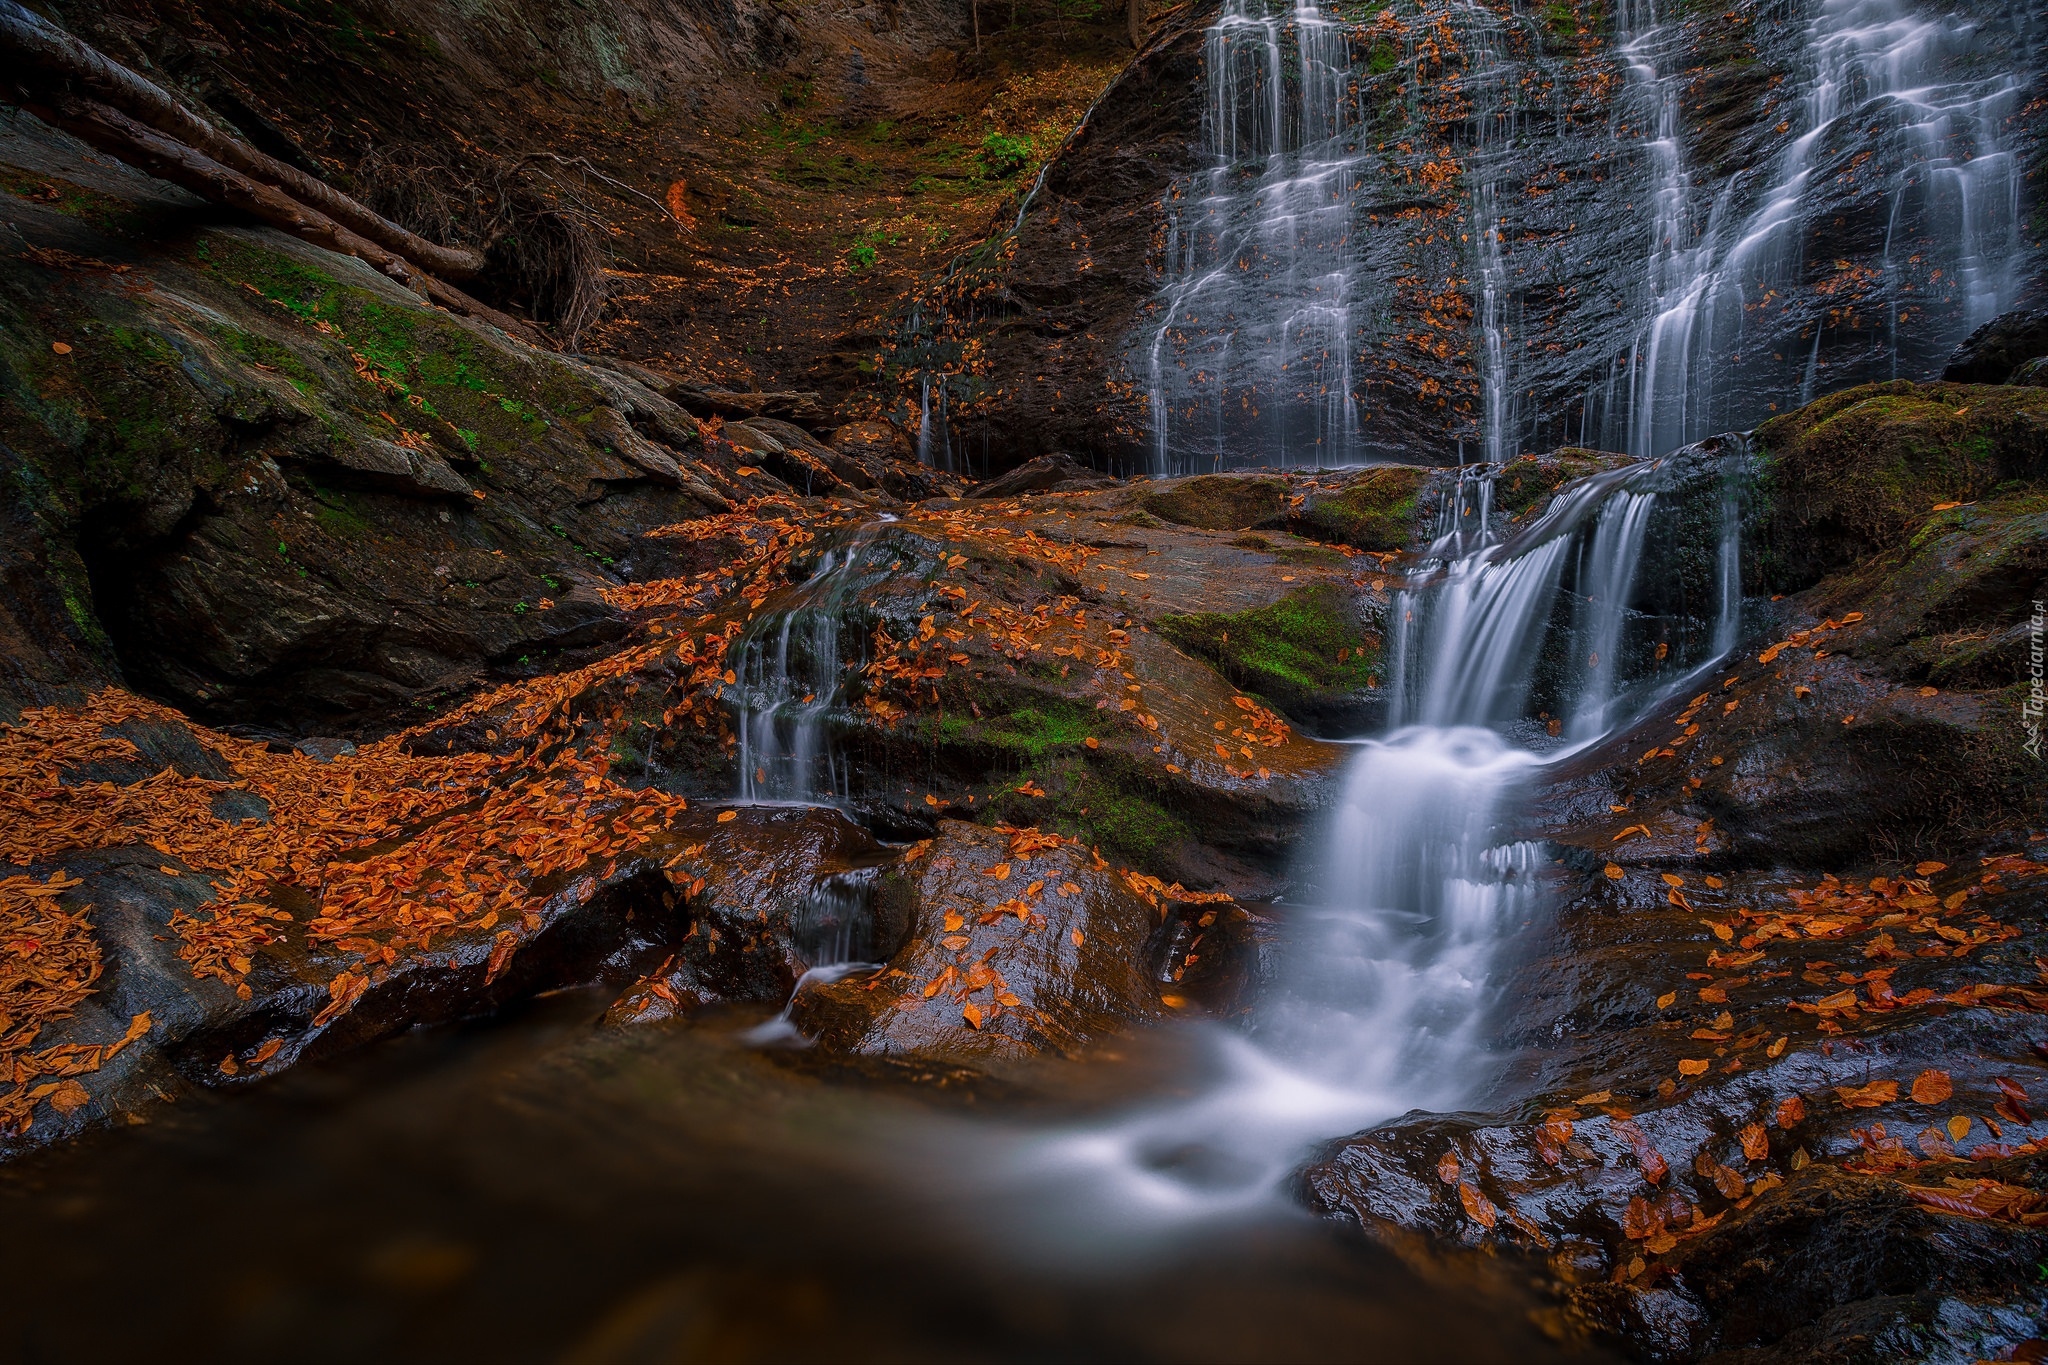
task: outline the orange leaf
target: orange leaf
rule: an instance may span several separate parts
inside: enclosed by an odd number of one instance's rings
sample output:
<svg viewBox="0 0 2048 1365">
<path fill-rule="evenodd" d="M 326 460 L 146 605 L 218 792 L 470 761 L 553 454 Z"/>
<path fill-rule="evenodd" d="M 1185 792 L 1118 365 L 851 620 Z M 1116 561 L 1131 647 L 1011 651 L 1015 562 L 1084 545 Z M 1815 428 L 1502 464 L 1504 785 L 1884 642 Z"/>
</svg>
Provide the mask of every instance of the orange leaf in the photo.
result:
<svg viewBox="0 0 2048 1365">
<path fill-rule="evenodd" d="M 1896 1100 L 1899 1092 L 1898 1082 L 1891 1080 L 1879 1080 L 1862 1086 L 1834 1088 L 1844 1105 L 1851 1107 L 1877 1107 Z"/>
<path fill-rule="evenodd" d="M 1805 1105 L 1802 1097 L 1796 1094 L 1787 1097 L 1779 1103 L 1775 1113 L 1775 1121 L 1780 1129 L 1790 1129 L 1803 1121 L 1805 1114 Z"/>
<path fill-rule="evenodd" d="M 736 818 L 737 812 L 729 809 L 719 813 L 717 817 L 717 822 L 722 823 L 729 822 Z"/>
<path fill-rule="evenodd" d="M 1738 1135 L 1746 1158 L 1753 1161 L 1765 1160 L 1769 1154 L 1769 1145 L 1767 1132 L 1763 1125 L 1756 1123 L 1750 1123 L 1742 1128 Z"/>
<path fill-rule="evenodd" d="M 1931 1105 L 1939 1104 L 1949 1099 L 1953 1093 L 1951 1078 L 1945 1071 L 1929 1069 L 1919 1074 L 1913 1082 L 1910 1093 L 1913 1101 L 1920 1104 Z"/>
<path fill-rule="evenodd" d="M 1457 1184 L 1462 1176 L 1460 1163 L 1454 1151 L 1446 1151 L 1438 1160 L 1436 1167 L 1440 1180 L 1447 1184 Z"/>
<path fill-rule="evenodd" d="M 1616 864 L 1610 863 L 1605 866 L 1604 873 L 1610 879 L 1617 880 L 1622 879 L 1625 874 L 1623 868 Z"/>
<path fill-rule="evenodd" d="M 1702 1074 L 1708 1070 L 1711 1064 L 1710 1060 L 1702 1059 L 1681 1059 L 1678 1063 L 1678 1070 L 1681 1075 L 1688 1076 L 1694 1076 Z"/>
<path fill-rule="evenodd" d="M 1484 1228 L 1491 1229 L 1496 1225 L 1496 1209 L 1485 1196 L 1469 1183 L 1460 1181 L 1458 1187 L 1460 1200 L 1467 1214 Z"/>
</svg>

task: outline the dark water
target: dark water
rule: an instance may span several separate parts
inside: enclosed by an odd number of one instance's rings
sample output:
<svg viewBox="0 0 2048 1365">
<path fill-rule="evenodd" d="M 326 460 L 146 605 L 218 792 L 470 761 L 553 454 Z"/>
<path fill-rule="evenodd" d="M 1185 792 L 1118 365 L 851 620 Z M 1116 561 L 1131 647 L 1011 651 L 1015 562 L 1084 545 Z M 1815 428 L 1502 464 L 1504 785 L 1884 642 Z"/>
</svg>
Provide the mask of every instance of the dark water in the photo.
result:
<svg viewBox="0 0 2048 1365">
<path fill-rule="evenodd" d="M 1015 1200 L 975 1196 L 976 1133 L 1077 1115 L 1163 1081 L 1142 1039 L 1125 1058 L 1051 1068 L 1026 1098 L 925 1090 L 815 1072 L 744 1041 L 759 1016 L 725 1016 L 620 1034 L 593 1029 L 602 998 L 569 992 L 497 1023 L 416 1035 L 246 1091 L 161 1105 L 149 1121 L 0 1169 L 0 1358 L 37 1362 L 112 1359 L 717 1361 L 824 1360 L 1542 1360 L 1562 1353 L 1535 1329 L 1514 1268 L 1413 1270 L 1353 1236 L 1280 1207 L 1182 1229 L 1138 1256 L 1105 1257 L 1088 1244 L 1018 1256 Z"/>
</svg>

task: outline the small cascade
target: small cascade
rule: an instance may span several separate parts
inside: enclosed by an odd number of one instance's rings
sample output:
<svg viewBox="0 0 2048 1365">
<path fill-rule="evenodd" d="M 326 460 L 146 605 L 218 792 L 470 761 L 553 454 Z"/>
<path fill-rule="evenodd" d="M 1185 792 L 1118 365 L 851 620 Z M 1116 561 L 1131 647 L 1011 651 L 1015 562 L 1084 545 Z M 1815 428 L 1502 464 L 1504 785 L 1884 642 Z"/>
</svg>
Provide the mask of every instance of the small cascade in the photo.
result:
<svg viewBox="0 0 2048 1365">
<path fill-rule="evenodd" d="M 808 1042 L 793 1020 L 794 1003 L 807 986 L 825 984 L 884 965 L 873 961 L 873 896 L 879 868 L 869 867 L 835 873 L 822 879 L 810 890 L 793 918 L 793 943 L 806 965 L 781 1013 L 747 1032 L 747 1041 L 758 1046 L 804 1046 Z"/>
<path fill-rule="evenodd" d="M 1157 474 L 1201 472 L 1250 458 L 1267 466 L 1356 464 L 1359 421 L 1351 368 L 1374 289 L 1349 242 L 1367 179 L 1360 165 L 1368 153 L 1344 25 L 1311 1 L 1226 0 L 1205 41 L 1206 100 L 1201 147 L 1209 167 L 1186 186 L 1168 212 L 1167 267 L 1156 327 L 1141 342 L 1135 365 L 1147 378 Z"/>
<path fill-rule="evenodd" d="M 1963 335 L 2017 301 L 2026 251 L 2021 212 L 2022 169 L 2005 142 L 2029 78 L 2017 71 L 1982 74 L 1972 57 L 1987 23 L 1912 0 L 1821 0 L 1801 32 L 1805 69 L 1785 123 L 1798 132 L 1771 163 L 1737 171 L 1711 190 L 1696 186 L 1682 143 L 1685 92 L 1693 78 L 1680 7 L 1674 0 L 1626 0 L 1618 14 L 1636 119 L 1647 127 L 1654 188 L 1643 276 L 1644 319 L 1627 354 L 1616 358 L 1587 395 L 1587 439 L 1641 456 L 1657 455 L 1714 432 L 1749 427 L 1768 414 L 1817 396 L 1831 362 L 1851 366 L 1857 379 L 1930 377 Z M 1806 259 L 1814 190 L 1843 176 L 1880 176 L 1889 209 L 1879 279 Z M 1882 336 L 1871 330 L 1866 313 L 1885 318 Z"/>
<path fill-rule="evenodd" d="M 1396 717 L 1390 734 L 1361 744 L 1306 878 L 1313 893 L 1283 908 L 1289 925 L 1248 1030 L 1214 1037 L 1215 1080 L 1190 1098 L 1049 1137 L 1018 1136 L 1005 1160 L 1028 1236 L 1036 1219 L 1067 1256 L 1076 1221 L 1094 1228 L 1093 1250 L 1263 1204 L 1315 1142 L 1417 1109 L 1450 1110 L 1476 1103 L 1499 1077 L 1488 1043 L 1500 1004 L 1493 981 L 1517 934 L 1545 913 L 1546 850 L 1508 832 L 1527 786 L 1566 741 L 1529 712 L 1538 705 L 1573 719 L 1569 753 L 1606 738 L 1713 660 L 1738 601 L 1712 600 L 1718 587 L 1740 593 L 1725 566 L 1739 562 L 1738 490 L 1749 463 L 1741 448 L 1701 447 L 1663 460 L 1626 465 L 1567 485 L 1532 524 L 1503 538 L 1489 528 L 1493 466 L 1448 473 L 1430 560 L 1394 602 Z M 1704 583 L 1684 583 L 1678 560 L 1708 563 Z M 1709 600 L 1709 613 L 1679 630 L 1678 615 Z M 1714 556 L 1699 555 L 1701 536 L 1719 542 Z"/>
<path fill-rule="evenodd" d="M 1514 727 L 1534 711 L 1559 718 L 1555 731 L 1575 743 L 1591 742 L 1623 722 L 1629 691 L 1685 671 L 1733 646 L 1740 608 L 1738 476 L 1743 457 L 1714 449 L 1625 466 L 1581 480 L 1557 494 L 1542 517 L 1503 540 L 1483 525 L 1440 537 L 1429 553 L 1439 565 L 1398 595 L 1390 611 L 1390 722 L 1395 725 Z M 1649 587 L 1715 603 L 1711 617 L 1678 616 L 1639 603 L 1643 561 L 1660 519 L 1675 524 L 1683 499 L 1707 499 L 1719 531 L 1709 580 L 1672 582 L 1668 564 Z M 1474 487 L 1491 482 L 1492 469 L 1459 470 L 1443 500 L 1461 513 L 1486 500 Z"/>
<path fill-rule="evenodd" d="M 827 551 L 784 607 L 760 615 L 736 648 L 734 703 L 739 769 L 739 799 L 746 802 L 826 802 L 851 796 L 847 767 L 833 751 L 828 724 L 850 665 L 841 657 L 841 627 L 872 574 L 864 556 L 875 540 L 875 529 L 865 526 L 841 546 Z"/>
</svg>

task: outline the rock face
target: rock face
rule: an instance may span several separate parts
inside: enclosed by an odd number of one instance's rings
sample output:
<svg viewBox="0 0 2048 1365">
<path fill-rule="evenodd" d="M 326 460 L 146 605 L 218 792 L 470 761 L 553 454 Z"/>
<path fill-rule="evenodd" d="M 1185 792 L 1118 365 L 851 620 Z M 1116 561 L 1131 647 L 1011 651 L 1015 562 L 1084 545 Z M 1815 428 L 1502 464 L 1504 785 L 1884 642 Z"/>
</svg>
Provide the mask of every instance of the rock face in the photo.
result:
<svg viewBox="0 0 2048 1365">
<path fill-rule="evenodd" d="M 1154 907 L 1078 846 L 1031 831 L 1003 832 L 946 820 L 935 838 L 906 860 L 901 889 L 891 888 L 890 922 L 901 914 L 907 939 L 880 972 L 807 987 L 791 1003 L 795 1025 L 830 1052 L 984 1068 L 1049 1052 L 1078 1053 L 1094 1040 L 1164 1013 L 1159 987 L 1148 970 L 1158 917 Z"/>
<path fill-rule="evenodd" d="M 535 672 L 621 639 L 627 619 L 610 598 L 625 581 L 697 566 L 690 541 L 644 539 L 644 531 L 701 517 L 781 482 L 878 502 L 932 493 L 934 483 L 896 448 L 839 453 L 785 422 L 759 417 L 762 455 L 702 431 L 696 417 L 660 392 L 675 381 L 646 369 L 543 352 L 430 307 L 368 268 L 271 233 L 220 226 L 178 192 L 102 162 L 23 117 L 0 147 L 15 166 L 0 214 L 29 247 L 0 261 L 0 411 L 10 472 L 0 511 L 13 530 L 0 548 L 0 715 L 119 680 L 175 701 L 195 715 L 292 734 L 384 725 L 423 714 L 482 677 Z"/>
<path fill-rule="evenodd" d="M 2048 354 L 2048 310 L 2034 309 L 2004 313 L 1971 333 L 1954 352 L 1940 377 L 1943 381 L 1968 384 L 2000 384 L 2012 381 L 2027 363 Z"/>
<path fill-rule="evenodd" d="M 2013 302 L 2039 268 L 2039 245 L 1987 180 L 1969 241 L 1950 204 L 1911 191 L 1914 137 L 1896 117 L 1838 118 L 1805 153 L 1811 82 L 1867 14 L 1749 5 L 1664 16 L 1655 33 L 1624 29 L 1611 8 L 1565 3 L 1530 12 L 1435 2 L 1346 24 L 1350 84 L 1337 112 L 1358 127 L 1347 147 L 1349 373 L 1360 456 L 1421 463 L 1495 459 L 1577 443 L 1652 455 L 1789 410 L 1817 392 L 1888 377 L 1935 378 L 1990 290 Z M 928 411 L 952 461 L 977 473 L 999 471 L 1054 448 L 1073 451 L 1110 470 L 1154 469 L 1149 393 L 1162 317 L 1160 287 L 1191 246 L 1180 208 L 1264 172 L 1247 163 L 1212 177 L 1205 156 L 1202 26 L 1219 12 L 1211 5 L 1162 36 L 1107 93 L 1049 171 L 1012 231 L 961 259 L 917 305 L 893 354 L 907 414 Z M 1942 80 L 1978 73 L 1972 125 L 2025 166 L 2037 156 L 2037 130 L 2010 116 L 2038 81 L 2026 42 L 2002 5 L 1966 5 L 1951 48 L 1935 30 L 1868 29 L 1860 40 L 1886 46 L 1878 83 L 1909 70 Z M 1769 252 L 1695 292 L 1718 309 L 1746 308 L 1739 347 L 1682 308 L 1693 252 L 1726 266 L 1738 238 L 1779 217 L 1765 207 L 1796 179 L 1794 228 L 1762 234 Z M 1234 266 L 1326 280 L 1338 262 L 1288 259 L 1274 242 L 1252 242 Z M 1998 366 L 2006 332 L 1996 327 L 1957 364 Z M 1233 315 L 1180 321 L 1224 333 L 1273 320 Z M 1228 463 L 1264 461 L 1271 452 L 1243 441 L 1219 454 Z M 1712 354 L 1706 368 L 1670 369 L 1673 354 Z M 2002 382 L 1974 369 L 1948 379 Z M 1652 342 L 1667 370 L 1650 373 Z"/>
</svg>

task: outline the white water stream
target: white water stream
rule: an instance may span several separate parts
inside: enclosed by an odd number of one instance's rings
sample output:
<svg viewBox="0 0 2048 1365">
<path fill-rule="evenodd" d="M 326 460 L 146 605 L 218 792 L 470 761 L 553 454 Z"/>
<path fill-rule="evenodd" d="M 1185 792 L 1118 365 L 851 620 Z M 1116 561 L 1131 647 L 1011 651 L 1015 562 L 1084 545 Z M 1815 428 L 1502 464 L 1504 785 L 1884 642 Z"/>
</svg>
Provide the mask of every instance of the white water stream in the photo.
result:
<svg viewBox="0 0 2048 1365">
<path fill-rule="evenodd" d="M 1287 935 L 1246 1029 L 1206 1028 L 1207 1077 L 1191 1095 L 1065 1130 L 975 1135 L 977 1197 L 1006 1198 L 1017 1236 L 1046 1254 L 1075 1256 L 1077 1243 L 1104 1257 L 1149 1245 L 1190 1221 L 1284 1208 L 1286 1180 L 1315 1144 L 1415 1110 L 1448 1111 L 1476 1104 L 1499 1082 L 1501 1061 L 1489 1050 L 1500 1007 L 1497 982 L 1512 940 L 1546 914 L 1543 848 L 1506 833 L 1523 791 L 1547 763 L 1599 741 L 1693 679 L 1732 639 L 1737 601 L 1717 601 L 1680 648 L 1652 652 L 1637 578 L 1654 527 L 1673 528 L 1677 499 L 1710 499 L 1733 479 L 1745 457 L 1706 454 L 1626 466 L 1567 486 L 1532 525 L 1503 540 L 1487 528 L 1492 471 L 1461 471 L 1447 489 L 1436 546 L 1395 601 L 1395 715 L 1389 734 L 1361 743 L 1303 878 L 1314 894 L 1281 908 Z M 1739 526 L 1724 495 L 1715 585 L 1733 586 Z M 1527 713 L 1539 689 L 1572 718 L 1572 736 L 1553 740 Z M 1597 652 L 1600 662 L 1544 682 L 1545 660 L 1584 661 Z"/>
<path fill-rule="evenodd" d="M 2023 282 L 2022 169 L 2007 145 L 2006 129 L 2024 97 L 2026 77 L 2019 72 L 1980 73 L 1969 59 L 1983 22 L 1914 0 L 1820 0 L 1801 29 L 1803 64 L 1784 114 L 1792 139 L 1771 161 L 1738 170 L 1717 186 L 1700 187 L 1682 141 L 1686 96 L 1696 77 L 1677 0 L 1623 0 L 1617 14 L 1626 66 L 1653 167 L 1654 192 L 1643 271 L 1643 322 L 1626 357 L 1618 357 L 1587 396 L 1586 441 L 1645 457 L 1718 432 L 1742 428 L 1824 392 L 1826 322 L 1790 329 L 1778 320 L 1803 291 L 1823 289 L 1846 305 L 1876 289 L 1889 316 L 1886 350 L 1894 377 L 1928 378 L 1956 341 L 2015 302 Z M 1821 284 L 1827 266 L 1807 260 L 1814 192 L 1828 175 L 1878 178 L 1890 207 L 1883 262 L 1875 282 L 1849 276 Z M 1860 137 L 1871 164 L 1837 155 Z"/>
<path fill-rule="evenodd" d="M 1136 357 L 1147 378 L 1154 439 L 1153 474 L 1192 474 L 1243 462 L 1248 453 L 1269 466 L 1356 464 L 1359 417 L 1352 368 L 1369 301 L 1378 291 L 1351 245 L 1360 196 L 1366 192 L 1364 122 L 1353 83 L 1346 25 L 1308 0 L 1295 0 L 1290 12 L 1256 0 L 1226 0 L 1205 42 L 1206 96 L 1201 137 L 1207 168 L 1190 182 L 1168 216 L 1167 267 L 1155 324 Z"/>
</svg>

